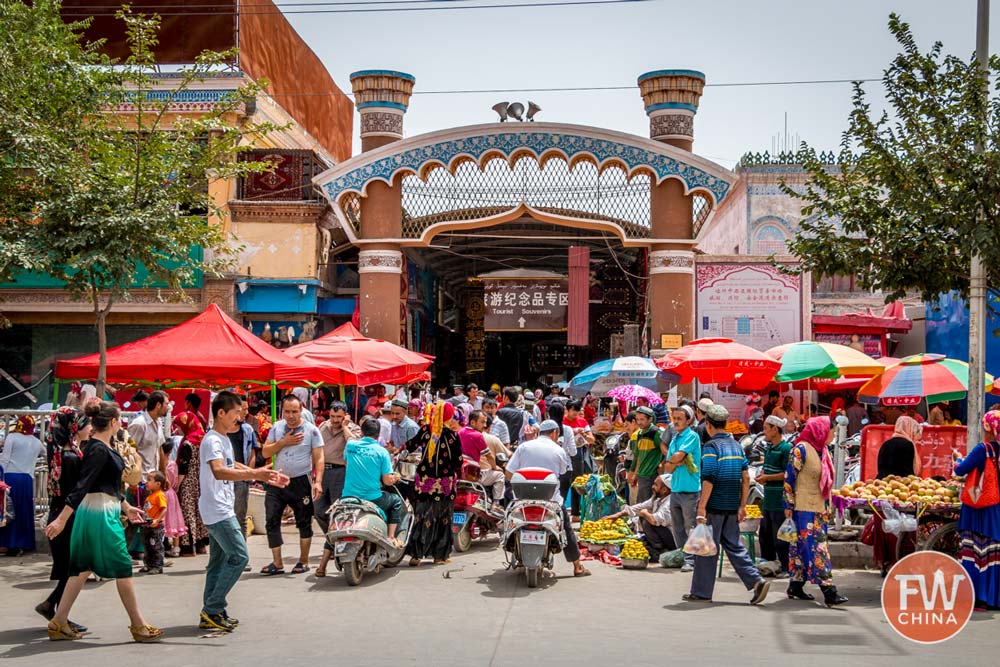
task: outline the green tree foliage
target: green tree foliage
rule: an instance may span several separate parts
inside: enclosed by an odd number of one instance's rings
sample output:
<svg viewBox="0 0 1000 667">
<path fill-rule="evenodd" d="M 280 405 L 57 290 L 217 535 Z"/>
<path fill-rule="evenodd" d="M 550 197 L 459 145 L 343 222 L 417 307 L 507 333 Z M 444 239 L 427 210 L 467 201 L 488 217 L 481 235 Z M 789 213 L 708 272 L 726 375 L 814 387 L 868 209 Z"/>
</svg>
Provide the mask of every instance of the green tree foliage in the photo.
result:
<svg viewBox="0 0 1000 667">
<path fill-rule="evenodd" d="M 166 76 L 158 73 L 154 56 L 160 17 L 135 14 L 125 6 L 117 16 L 126 23 L 131 55 L 123 62 L 112 63 L 79 36 L 84 24 L 65 25 L 59 16 L 59 4 L 53 0 L 36 0 L 31 7 L 17 0 L 0 0 L 0 177 L 0 280 L 24 270 L 60 278 L 73 296 L 91 301 L 95 314 L 101 358 L 99 389 L 105 384 L 106 315 L 137 286 L 165 285 L 164 298 L 183 298 L 183 290 L 201 271 L 220 276 L 231 264 L 231 240 L 224 237 L 222 224 L 207 224 L 211 215 L 220 221 L 225 213 L 208 195 L 208 178 L 229 179 L 272 168 L 268 163 L 238 160 L 238 154 L 251 148 L 252 139 L 281 128 L 237 119 L 265 82 L 247 83 L 200 117 L 170 114 L 170 106 L 180 93 L 217 74 L 233 53 L 204 53 L 194 63 Z M 138 275 L 146 275 L 144 284 L 136 285 Z"/>
<path fill-rule="evenodd" d="M 805 167 L 812 179 L 803 194 L 783 185 L 786 194 L 804 199 L 807 218 L 788 247 L 802 261 L 802 268 L 823 275 L 854 275 L 863 287 L 884 292 L 889 302 L 911 291 L 919 291 L 926 301 L 953 289 L 968 294 L 971 255 L 977 250 L 987 258 L 988 284 L 1000 287 L 1000 224 L 1000 100 L 996 86 L 1000 60 L 993 56 L 990 66 L 993 84 L 989 96 L 982 95 L 982 80 L 975 59 L 942 54 L 942 45 L 936 42 L 927 54 L 920 50 L 908 25 L 893 13 L 888 26 L 902 49 L 882 75 L 889 110 L 875 116 L 861 83 L 854 84 L 853 107 L 836 169 L 818 159 L 815 151 L 806 147 Z M 986 151 L 978 155 L 975 149 L 976 137 L 984 137 Z M 980 211 L 987 223 L 977 221 Z"/>
</svg>

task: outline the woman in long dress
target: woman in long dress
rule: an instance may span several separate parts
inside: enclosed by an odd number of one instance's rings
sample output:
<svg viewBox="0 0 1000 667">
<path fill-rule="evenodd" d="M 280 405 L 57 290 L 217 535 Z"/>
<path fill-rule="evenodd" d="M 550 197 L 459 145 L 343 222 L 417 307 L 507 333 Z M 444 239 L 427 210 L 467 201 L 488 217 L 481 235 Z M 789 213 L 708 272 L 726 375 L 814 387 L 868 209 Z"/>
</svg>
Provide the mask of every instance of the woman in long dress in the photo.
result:
<svg viewBox="0 0 1000 667">
<path fill-rule="evenodd" d="M 462 460 L 461 444 L 457 434 L 458 426 L 453 405 L 439 401 L 430 408 L 426 423 L 407 445 L 409 452 L 422 447 L 422 456 L 417 468 L 414 483 L 414 527 L 405 552 L 410 556 L 409 565 L 418 566 L 422 558 L 433 558 L 435 564 L 448 562 L 452 548 L 453 538 L 451 526 L 454 512 L 457 476 L 461 470 Z"/>
<path fill-rule="evenodd" d="M 201 442 L 205 434 L 199 419 L 192 412 L 184 411 L 174 417 L 174 424 L 180 432 L 183 438 L 177 454 L 178 482 L 177 493 L 187 532 L 180 537 L 181 556 L 192 556 L 197 553 L 204 554 L 209 533 L 202 520 L 198 507 L 200 491 L 199 470 L 199 454 Z"/>
<path fill-rule="evenodd" d="M 976 599 L 976 611 L 1000 607 L 1000 503 L 984 508 L 975 508 L 963 503 L 958 524 L 961 562 L 973 585 Z M 958 460 L 954 471 L 956 475 L 969 475 L 974 469 L 983 474 L 986 466 L 997 466 L 1000 455 L 1000 413 L 989 411 L 982 418 L 983 442 L 976 445 L 965 458 Z"/>
<path fill-rule="evenodd" d="M 84 450 L 79 482 L 66 498 L 64 507 L 59 514 L 46 528 L 46 537 L 54 541 L 66 529 L 71 517 L 75 517 L 70 534 L 69 578 L 55 615 L 47 626 L 50 640 L 78 640 L 83 635 L 68 624 L 68 616 L 91 571 L 103 579 L 115 579 L 119 596 L 129 616 L 131 635 L 136 642 L 151 642 L 160 640 L 163 631 L 146 623 L 139 609 L 132 578 L 132 563 L 127 548 L 120 515 L 125 514 L 132 523 L 143 522 L 141 509 L 132 506 L 122 498 L 121 478 L 126 462 L 110 447 L 111 437 L 121 425 L 120 411 L 114 403 L 104 401 L 87 405 L 86 413 L 95 428 Z"/>
<path fill-rule="evenodd" d="M 79 481 L 83 458 L 81 444 L 89 441 L 92 428 L 89 418 L 82 412 L 67 406 L 58 409 L 51 424 L 47 441 L 49 508 L 48 523 L 54 522 L 66 504 L 66 498 L 76 487 Z M 70 516 L 63 531 L 49 542 L 52 561 L 50 580 L 58 582 L 46 600 L 35 607 L 35 611 L 51 622 L 54 617 L 69 578 L 70 542 L 74 517 Z M 87 633 L 87 628 L 68 620 L 68 625 L 78 633 Z"/>
<path fill-rule="evenodd" d="M 17 418 L 11 432 L 3 441 L 3 447 L 0 453 L 0 480 L 10 487 L 10 498 L 13 505 L 14 519 L 0 529 L 0 547 L 6 548 L 6 554 L 10 556 L 20 555 L 24 551 L 34 551 L 36 546 L 35 539 L 35 530 L 34 475 L 36 464 L 44 449 L 42 443 L 34 436 L 35 422 L 31 416 L 23 415 Z"/>
<path fill-rule="evenodd" d="M 829 554 L 827 532 L 833 483 L 833 466 L 828 447 L 832 435 L 830 418 L 818 416 L 808 421 L 791 452 L 785 478 L 784 491 L 785 516 L 795 521 L 797 540 L 789 548 L 790 580 L 787 592 L 789 599 L 813 600 L 813 596 L 803 591 L 806 581 L 819 585 L 827 607 L 845 603 L 849 600 L 838 593 L 832 577 L 832 563 Z"/>
</svg>

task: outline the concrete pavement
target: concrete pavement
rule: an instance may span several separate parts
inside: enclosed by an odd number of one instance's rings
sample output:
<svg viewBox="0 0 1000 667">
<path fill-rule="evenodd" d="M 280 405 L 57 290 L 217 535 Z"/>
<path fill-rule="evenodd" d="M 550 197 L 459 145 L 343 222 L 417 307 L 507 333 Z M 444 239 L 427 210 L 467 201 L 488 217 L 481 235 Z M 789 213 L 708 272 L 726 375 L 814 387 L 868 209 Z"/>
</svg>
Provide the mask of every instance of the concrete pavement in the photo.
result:
<svg viewBox="0 0 1000 667">
<path fill-rule="evenodd" d="M 357 588 L 349 588 L 333 567 L 323 580 L 312 574 L 262 577 L 255 573 L 270 560 L 263 535 L 250 540 L 252 570 L 237 585 L 230 600 L 230 613 L 242 621 L 235 634 L 212 638 L 196 628 L 206 557 L 176 559 L 163 576 L 136 575 L 138 595 L 147 620 L 167 631 L 161 646 L 133 645 L 113 582 L 88 583 L 71 618 L 90 627 L 92 634 L 77 642 L 50 643 L 33 608 L 50 590 L 46 555 L 0 559 L 0 656 L 6 664 L 55 664 L 51 656 L 78 666 L 136 665 L 164 667 L 187 665 L 269 664 L 454 665 L 551 665 L 598 666 L 619 664 L 722 665 L 776 665 L 791 662 L 810 665 L 940 665 L 947 661 L 994 664 L 1000 644 L 996 614 L 976 614 L 958 639 L 926 647 L 899 638 L 885 622 L 879 603 L 880 578 L 876 572 L 835 571 L 836 583 L 852 601 L 839 610 L 784 598 L 784 582 L 776 581 L 766 602 L 758 608 L 747 606 L 749 596 L 727 565 L 711 605 L 686 604 L 679 599 L 688 589 L 691 575 L 655 567 L 645 571 L 625 571 L 590 561 L 591 578 L 574 579 L 564 559 L 537 590 L 526 589 L 523 575 L 507 571 L 495 539 L 481 543 L 444 566 L 399 567 L 368 578 Z M 295 562 L 295 535 L 286 534 L 286 571 Z"/>
</svg>

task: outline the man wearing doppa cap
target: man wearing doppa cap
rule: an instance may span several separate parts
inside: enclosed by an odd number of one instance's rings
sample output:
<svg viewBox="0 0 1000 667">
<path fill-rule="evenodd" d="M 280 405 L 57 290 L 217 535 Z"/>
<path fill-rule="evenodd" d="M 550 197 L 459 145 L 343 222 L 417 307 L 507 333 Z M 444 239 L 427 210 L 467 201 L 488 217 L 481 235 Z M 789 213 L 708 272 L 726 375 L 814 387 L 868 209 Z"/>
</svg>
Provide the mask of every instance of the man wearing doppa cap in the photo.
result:
<svg viewBox="0 0 1000 667">
<path fill-rule="evenodd" d="M 663 461 L 667 450 L 661 447 L 661 432 L 653 423 L 655 416 L 654 410 L 647 406 L 641 406 L 635 409 L 636 421 L 639 429 L 630 443 L 634 455 L 628 466 L 629 482 L 637 484 L 637 494 L 636 501 L 641 504 L 651 497 L 653 483 L 659 473 L 659 466 Z"/>
<path fill-rule="evenodd" d="M 676 546 L 671 529 L 671 511 L 670 507 L 671 473 L 665 473 L 655 478 L 652 487 L 652 496 L 644 502 L 626 507 L 621 511 L 605 518 L 614 520 L 625 515 L 638 516 L 641 529 L 643 534 L 642 539 L 650 554 L 650 560 L 658 560 L 661 553 L 676 550 Z"/>
<path fill-rule="evenodd" d="M 553 420 L 544 420 L 539 427 L 539 437 L 520 444 L 507 464 L 505 472 L 507 479 L 511 479 L 514 473 L 524 468 L 539 468 L 551 471 L 559 477 L 572 468 L 572 464 L 564 449 L 557 442 L 562 432 L 561 426 Z M 574 567 L 574 576 L 589 576 L 590 572 L 581 565 L 577 538 L 572 527 L 571 518 L 565 506 L 564 500 L 557 485 L 552 500 L 562 508 L 564 529 L 566 533 L 566 546 L 563 551 L 565 557 Z"/>
</svg>

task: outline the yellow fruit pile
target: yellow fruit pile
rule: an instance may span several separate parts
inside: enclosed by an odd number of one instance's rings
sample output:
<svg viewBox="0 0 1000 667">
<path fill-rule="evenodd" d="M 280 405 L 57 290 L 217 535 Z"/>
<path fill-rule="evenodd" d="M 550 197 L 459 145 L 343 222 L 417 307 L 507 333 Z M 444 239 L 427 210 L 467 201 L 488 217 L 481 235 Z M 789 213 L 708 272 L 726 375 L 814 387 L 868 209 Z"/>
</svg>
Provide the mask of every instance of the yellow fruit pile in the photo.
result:
<svg viewBox="0 0 1000 667">
<path fill-rule="evenodd" d="M 958 504 L 962 486 L 962 481 L 956 478 L 944 482 L 912 476 L 907 477 L 891 476 L 866 482 L 856 482 L 834 490 L 834 494 L 845 498 L 872 501 L 879 500 L 902 505 L 919 504 L 950 505 Z"/>
<path fill-rule="evenodd" d="M 579 539 L 588 542 L 608 542 L 620 540 L 631 535 L 631 532 L 623 519 L 620 518 L 613 521 L 609 519 L 603 519 L 596 521 L 585 521 L 581 526 L 579 533 Z"/>
<path fill-rule="evenodd" d="M 590 474 L 584 474 L 586 475 L 581 475 L 575 478 L 572 483 L 572 486 L 580 488 L 585 487 L 590 478 Z"/>
<path fill-rule="evenodd" d="M 649 552 L 641 541 L 633 539 L 628 541 L 624 544 L 620 554 L 621 559 L 648 560 L 649 558 Z"/>
<path fill-rule="evenodd" d="M 762 513 L 759 505 L 754 504 L 750 504 L 745 507 L 746 513 L 746 517 L 749 519 L 758 519 L 762 518 Z"/>
</svg>

